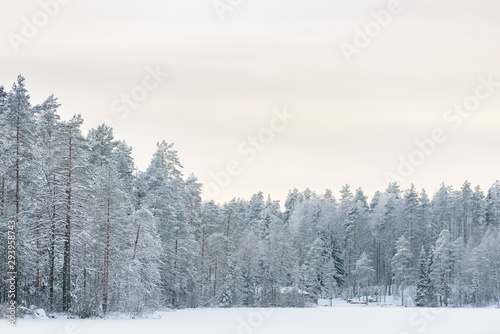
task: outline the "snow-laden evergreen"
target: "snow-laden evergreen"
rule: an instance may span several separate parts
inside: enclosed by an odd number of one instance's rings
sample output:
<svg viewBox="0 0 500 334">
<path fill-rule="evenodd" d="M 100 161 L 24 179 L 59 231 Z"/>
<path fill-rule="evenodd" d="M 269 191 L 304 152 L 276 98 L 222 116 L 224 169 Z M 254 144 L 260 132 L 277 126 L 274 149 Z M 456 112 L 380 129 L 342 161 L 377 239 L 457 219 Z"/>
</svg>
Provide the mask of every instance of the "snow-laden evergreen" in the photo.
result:
<svg viewBox="0 0 500 334">
<path fill-rule="evenodd" d="M 392 183 L 368 200 L 361 188 L 352 191 L 349 185 L 342 186 L 337 199 L 330 189 L 319 195 L 309 189 L 290 191 L 284 205 L 259 192 L 247 200 L 238 198 L 222 204 L 201 201 L 201 185 L 194 175 L 185 176 L 173 143 L 159 142 L 147 171 L 136 171 L 130 146 L 114 138 L 112 128 L 103 123 L 85 135 L 81 133 L 82 118 L 78 115 L 66 121 L 59 119 L 57 99 L 52 95 L 39 105 L 32 106 L 23 77 L 19 76 L 9 93 L 0 86 L 0 267 L 7 268 L 7 222 L 17 222 L 18 304 L 74 314 L 82 317 L 102 315 L 116 311 L 139 313 L 164 307 L 182 308 L 216 306 L 303 306 L 320 298 L 331 300 L 338 297 L 380 300 L 396 297 L 399 304 L 422 306 L 483 306 L 500 302 L 500 182 L 496 182 L 485 192 L 466 181 L 459 191 L 442 184 L 433 197 L 411 185 L 407 191 Z M 0 270 L 0 304 L 7 300 L 6 270 Z"/>
</svg>

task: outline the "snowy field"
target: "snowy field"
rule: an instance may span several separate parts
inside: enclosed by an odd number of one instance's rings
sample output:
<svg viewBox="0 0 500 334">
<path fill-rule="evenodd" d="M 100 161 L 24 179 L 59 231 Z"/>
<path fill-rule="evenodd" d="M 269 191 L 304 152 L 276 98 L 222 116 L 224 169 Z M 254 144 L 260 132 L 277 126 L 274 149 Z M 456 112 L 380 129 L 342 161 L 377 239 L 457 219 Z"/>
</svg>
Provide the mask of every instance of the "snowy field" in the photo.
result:
<svg viewBox="0 0 500 334">
<path fill-rule="evenodd" d="M 361 305 L 352 305 L 336 302 L 333 307 L 322 307 L 302 309 L 268 309 L 264 308 L 214 309 L 203 309 L 181 310 L 173 312 L 160 312 L 154 315 L 156 319 L 75 320 L 61 319 L 20 319 L 16 328 L 7 325 L 4 319 L 0 320 L 0 333 L 51 334 L 97 334 L 101 333 L 134 334 L 150 334 L 154 333 L 177 334 L 282 334 L 330 333 L 413 334 L 422 333 L 449 334 L 500 334 L 500 309 L 435 309 L 367 306 Z"/>
</svg>

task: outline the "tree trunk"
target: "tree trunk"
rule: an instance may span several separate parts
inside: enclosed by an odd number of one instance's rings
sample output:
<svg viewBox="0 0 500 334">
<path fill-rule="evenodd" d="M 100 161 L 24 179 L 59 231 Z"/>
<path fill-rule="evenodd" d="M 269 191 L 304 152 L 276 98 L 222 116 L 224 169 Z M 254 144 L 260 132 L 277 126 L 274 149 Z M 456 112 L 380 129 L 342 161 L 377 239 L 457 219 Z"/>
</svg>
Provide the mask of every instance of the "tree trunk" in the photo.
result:
<svg viewBox="0 0 500 334">
<path fill-rule="evenodd" d="M 414 252 L 414 229 L 413 222 L 414 224 L 413 218 L 414 214 L 413 207 L 411 207 L 410 214 L 411 217 L 410 222 L 410 236 L 409 240 L 410 244 L 410 250 L 413 254 Z"/>
<path fill-rule="evenodd" d="M 4 206 L 5 190 L 4 192 L 5 186 L 5 178 L 6 177 L 2 176 L 1 186 L 0 193 L 0 217 L 4 217 Z M 6 281 L 7 277 L 1 276 L 0 278 L 2 281 L 0 284 L 0 303 L 5 303 L 6 301 L 6 288 L 4 282 Z M 3 289 L 3 294 L 2 292 Z"/>
<path fill-rule="evenodd" d="M 55 260 L 55 231 L 56 225 L 55 218 L 55 214 L 56 210 L 54 205 L 51 220 L 50 240 L 49 259 L 49 263 L 50 267 L 49 272 L 49 301 L 50 309 L 54 311 L 54 282 Z"/>
<path fill-rule="evenodd" d="M 226 234 L 226 257 L 228 257 L 229 249 L 229 236 L 230 226 L 231 214 L 229 214 L 228 219 Z"/>
<path fill-rule="evenodd" d="M 466 245 L 467 241 L 467 212 L 466 203 L 464 209 L 463 227 L 463 238 L 464 246 Z"/>
<path fill-rule="evenodd" d="M 38 300 L 40 293 L 40 223 L 40 219 L 37 219 L 36 228 L 36 297 L 35 299 L 38 304 Z"/>
<path fill-rule="evenodd" d="M 0 207 L 0 216 L 4 216 L 5 197 L 5 178 L 6 177 L 2 176 L 1 189 L 0 194 L 1 192 Z"/>
<path fill-rule="evenodd" d="M 203 226 L 202 228 L 201 243 L 202 243 L 201 248 L 201 285 L 202 297 L 206 296 L 205 295 L 205 291 L 211 291 L 208 287 L 208 283 L 210 278 L 210 273 L 205 273 L 205 261 L 204 257 L 205 249 L 205 230 Z"/>
<path fill-rule="evenodd" d="M 402 271 L 402 276 L 401 289 L 402 305 L 403 307 L 404 305 L 404 268 Z"/>
<path fill-rule="evenodd" d="M 216 287 L 217 277 L 217 273 L 218 259 L 216 258 L 215 266 L 214 277 L 214 298 L 216 295 Z"/>
<path fill-rule="evenodd" d="M 175 305 L 177 297 L 176 288 L 175 289 L 177 277 L 177 268 L 178 248 L 178 237 L 179 229 L 177 224 L 175 246 L 174 266 L 174 278 L 172 294 L 172 300 L 174 305 Z"/>
<path fill-rule="evenodd" d="M 202 251 L 201 249 L 202 262 L 202 264 L 204 259 L 205 245 L 205 230 L 203 226 L 202 229 Z"/>
<path fill-rule="evenodd" d="M 138 228 L 135 242 L 134 247 L 133 259 L 131 260 L 134 260 L 136 255 L 137 248 L 139 239 L 140 229 L 141 226 L 139 224 Z"/>
<path fill-rule="evenodd" d="M 316 263 L 316 301 L 318 301 L 318 291 L 319 287 L 318 276 L 319 267 L 318 269 L 318 263 Z"/>
<path fill-rule="evenodd" d="M 14 235 L 17 235 L 19 221 L 20 207 L 20 117 L 19 112 L 17 116 L 16 131 L 16 212 L 14 230 Z M 18 300 L 18 279 L 16 278 L 14 282 L 14 296 L 13 300 L 15 304 L 17 310 Z M 12 268 L 11 272 L 17 272 L 17 261 L 14 261 L 13 270 Z"/>
<path fill-rule="evenodd" d="M 67 188 L 66 192 L 67 194 L 66 217 L 66 225 L 64 247 L 63 274 L 62 296 L 63 308 L 63 312 L 68 312 L 70 308 L 71 299 L 70 298 L 70 257 L 71 227 L 71 221 L 72 179 L 71 180 L 72 174 L 72 131 L 70 127 L 69 134 L 69 156 L 68 173 Z"/>
<path fill-rule="evenodd" d="M 377 235 L 375 240 L 376 256 L 376 284 L 379 285 L 380 283 L 380 245 L 379 234 L 380 232 L 378 226 L 377 229 Z"/>
<path fill-rule="evenodd" d="M 105 249 L 105 253 L 104 284 L 103 312 L 106 314 L 108 309 L 108 298 L 109 276 L 110 254 L 110 186 L 108 183 L 107 210 L 106 245 Z"/>
<path fill-rule="evenodd" d="M 366 305 L 368 305 L 368 279 L 366 282 L 366 289 L 365 293 L 366 297 Z"/>
<path fill-rule="evenodd" d="M 84 265 L 83 272 L 83 289 L 84 295 L 86 295 L 87 279 L 87 269 Z M 84 245 L 83 254 L 83 263 L 86 263 L 86 245 Z"/>
<path fill-rule="evenodd" d="M 448 273 L 446 270 L 445 275 L 445 306 L 448 306 Z"/>
</svg>

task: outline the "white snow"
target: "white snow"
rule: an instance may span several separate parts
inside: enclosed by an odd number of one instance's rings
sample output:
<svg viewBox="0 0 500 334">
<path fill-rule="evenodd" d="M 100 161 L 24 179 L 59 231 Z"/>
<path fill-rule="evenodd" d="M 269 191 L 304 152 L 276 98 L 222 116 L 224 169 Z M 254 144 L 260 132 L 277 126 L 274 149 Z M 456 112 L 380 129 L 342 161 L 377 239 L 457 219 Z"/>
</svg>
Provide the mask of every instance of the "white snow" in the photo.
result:
<svg viewBox="0 0 500 334">
<path fill-rule="evenodd" d="M 37 319 L 46 319 L 48 318 L 44 310 L 42 309 L 38 309 L 34 310 L 34 313 Z"/>
<path fill-rule="evenodd" d="M 209 309 L 194 309 L 155 313 L 157 319 L 108 319 L 104 320 L 42 319 L 20 319 L 15 328 L 8 325 L 6 319 L 0 319 L 0 333 L 29 334 L 97 334 L 101 333 L 140 334 L 148 333 L 189 334 L 302 334 L 314 332 L 355 334 L 359 333 L 382 334 L 443 334 L 447 333 L 460 334 L 500 334 L 500 309 L 491 308 L 485 309 L 437 309 L 369 306 L 361 305 L 349 305 L 344 301 L 334 300 L 333 307 L 269 309 L 263 308 Z"/>
</svg>

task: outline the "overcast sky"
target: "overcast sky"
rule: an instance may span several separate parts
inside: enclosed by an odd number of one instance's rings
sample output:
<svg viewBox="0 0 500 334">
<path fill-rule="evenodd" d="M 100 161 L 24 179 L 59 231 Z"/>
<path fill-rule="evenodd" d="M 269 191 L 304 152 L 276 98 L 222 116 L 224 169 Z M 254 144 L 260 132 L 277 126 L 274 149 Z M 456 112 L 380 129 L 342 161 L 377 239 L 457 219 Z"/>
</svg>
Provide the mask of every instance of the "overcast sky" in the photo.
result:
<svg viewBox="0 0 500 334">
<path fill-rule="evenodd" d="M 386 172 L 398 173 L 400 157 L 409 158 L 418 148 L 414 141 L 429 138 L 435 129 L 441 128 L 447 138 L 401 183 L 405 189 L 411 182 L 433 194 L 442 181 L 459 188 L 465 179 L 486 188 L 500 177 L 500 86 L 460 123 L 444 120 L 447 110 L 474 95 L 480 79 L 491 75 L 500 82 L 500 3 L 496 0 L 400 0 L 400 14 L 391 14 L 391 21 L 347 62 L 340 45 L 353 44 L 357 28 L 363 29 L 373 21 L 372 12 L 389 8 L 389 0 L 222 0 L 217 3 L 232 3 L 221 19 L 212 0 L 144 0 L 66 0 L 58 7 L 40 5 L 51 1 L 4 0 L 0 6 L 0 84 L 9 87 L 20 72 L 26 77 L 33 104 L 39 104 L 53 92 L 59 99 L 64 120 L 76 113 L 83 114 L 85 132 L 104 121 L 113 126 L 116 139 L 123 139 L 132 146 L 134 159 L 140 171 L 147 169 L 157 141 L 174 142 L 187 175 L 192 172 L 205 184 L 213 182 L 211 174 L 226 170 L 227 162 L 236 161 L 239 174 L 231 177 L 230 184 L 219 191 L 214 199 L 220 203 L 234 197 L 248 197 L 260 190 L 282 201 L 290 188 L 310 188 L 319 192 L 331 187 L 336 196 L 342 184 L 349 183 L 353 189 L 361 186 L 368 195 L 387 187 Z M 296 117 L 274 134 L 274 139 L 254 156 L 242 154 L 241 149 L 251 147 L 248 137 L 266 132 L 277 110 L 285 110 Z M 150 89 L 144 99 L 125 109 L 122 96 L 141 89 L 145 79 Z M 148 75 L 154 68 L 170 74 L 157 85 Z M 39 26 L 36 32 L 30 31 L 28 21 Z"/>
</svg>

